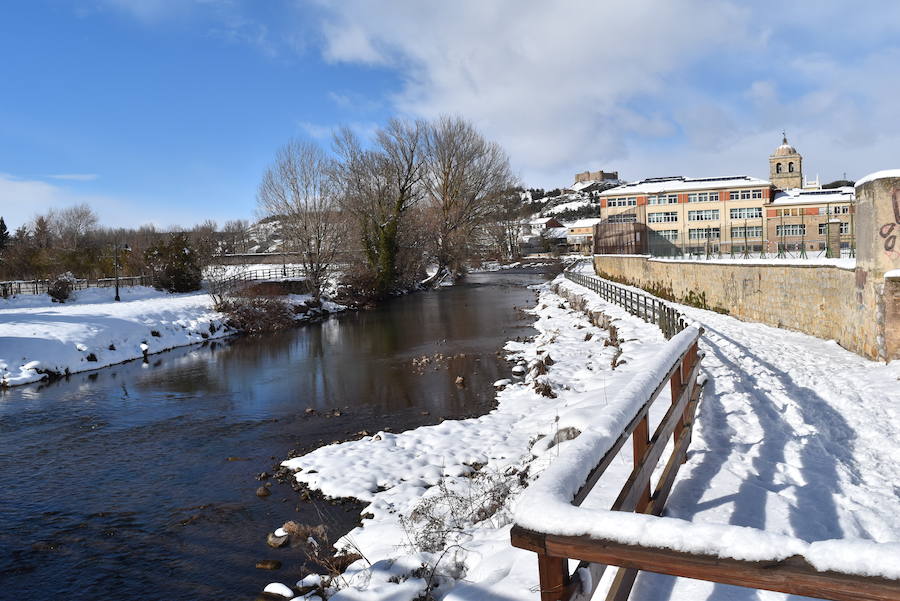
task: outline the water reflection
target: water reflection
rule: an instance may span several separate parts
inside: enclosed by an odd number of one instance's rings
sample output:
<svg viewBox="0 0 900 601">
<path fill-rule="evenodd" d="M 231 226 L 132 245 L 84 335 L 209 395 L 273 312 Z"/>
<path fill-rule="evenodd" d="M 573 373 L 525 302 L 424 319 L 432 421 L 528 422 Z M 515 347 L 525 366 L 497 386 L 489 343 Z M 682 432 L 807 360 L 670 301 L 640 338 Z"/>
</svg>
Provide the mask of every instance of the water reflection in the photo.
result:
<svg viewBox="0 0 900 601">
<path fill-rule="evenodd" d="M 86 599 L 106 595 L 136 595 L 143 599 L 249 597 L 274 577 L 254 569 L 255 560 L 268 557 L 285 561 L 286 566 L 275 578 L 289 581 L 300 569 L 285 553 L 265 547 L 264 531 L 288 519 L 317 520 L 309 504 L 297 511 L 294 492 L 276 484 L 269 499 L 255 498 L 256 476 L 294 449 L 306 449 L 368 429 L 405 428 L 489 409 L 493 401 L 492 382 L 508 374 L 508 366 L 495 355 L 504 341 L 532 331 L 512 308 L 533 304 L 534 294 L 524 286 L 544 279 L 538 275 L 493 274 L 472 277 L 467 285 L 399 298 L 372 311 L 350 314 L 274 336 L 217 341 L 152 356 L 147 364 L 137 361 L 58 381 L 0 391 L 0 594 L 0 598 L 50 598 Z M 322 507 L 340 530 L 354 520 L 353 508 Z M 305 408 L 347 408 L 339 419 L 306 415 Z M 417 369 L 412 360 L 438 354 L 455 356 Z M 466 377 L 463 388 L 454 384 L 457 375 Z"/>
</svg>

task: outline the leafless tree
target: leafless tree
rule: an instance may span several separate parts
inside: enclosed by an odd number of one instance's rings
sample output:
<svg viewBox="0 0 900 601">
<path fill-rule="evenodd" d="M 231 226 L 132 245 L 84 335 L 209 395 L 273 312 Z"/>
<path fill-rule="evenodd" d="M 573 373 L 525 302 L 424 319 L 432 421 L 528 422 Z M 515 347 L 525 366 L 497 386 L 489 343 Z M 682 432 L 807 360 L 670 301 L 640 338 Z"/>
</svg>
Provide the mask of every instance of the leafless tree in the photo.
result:
<svg viewBox="0 0 900 601">
<path fill-rule="evenodd" d="M 407 275 L 399 267 L 418 264 L 413 257 L 404 257 L 402 242 L 407 233 L 410 211 L 422 197 L 427 125 L 420 121 L 402 121 L 394 119 L 376 133 L 373 148 L 365 151 L 354 133 L 345 127 L 335 134 L 334 147 L 339 160 L 335 173 L 340 186 L 341 207 L 351 218 L 369 270 L 372 275 L 372 286 L 375 295 L 384 296 Z"/>
<path fill-rule="evenodd" d="M 519 239 L 522 233 L 522 223 L 526 211 L 523 207 L 520 189 L 516 188 L 508 188 L 494 197 L 490 214 L 485 227 L 494 245 L 497 257 L 503 259 L 513 259 L 520 257 Z"/>
<path fill-rule="evenodd" d="M 280 218 L 284 238 L 292 250 L 299 253 L 301 264 L 317 298 L 326 285 L 344 244 L 344 224 L 339 214 L 332 161 L 317 144 L 307 141 L 293 140 L 278 150 L 274 163 L 265 172 L 258 191 L 258 208 L 265 215 Z"/>
<path fill-rule="evenodd" d="M 433 250 L 439 273 L 449 271 L 456 274 L 468 254 L 477 228 L 489 218 L 494 210 L 497 197 L 514 184 L 508 157 L 498 144 L 486 140 L 470 122 L 458 117 L 443 116 L 427 128 L 426 145 L 427 168 L 425 180 L 427 192 L 427 202 L 435 219 Z"/>
<path fill-rule="evenodd" d="M 77 250 L 84 245 L 87 237 L 98 228 L 98 218 L 89 205 L 83 203 L 77 205 L 58 210 L 51 210 L 47 217 L 52 232 L 59 242 L 62 248 L 69 250 Z"/>
<path fill-rule="evenodd" d="M 238 254 L 247 252 L 248 242 L 248 232 L 249 224 L 248 220 L 239 219 L 226 221 L 222 229 L 223 235 L 223 247 L 226 253 Z"/>
</svg>

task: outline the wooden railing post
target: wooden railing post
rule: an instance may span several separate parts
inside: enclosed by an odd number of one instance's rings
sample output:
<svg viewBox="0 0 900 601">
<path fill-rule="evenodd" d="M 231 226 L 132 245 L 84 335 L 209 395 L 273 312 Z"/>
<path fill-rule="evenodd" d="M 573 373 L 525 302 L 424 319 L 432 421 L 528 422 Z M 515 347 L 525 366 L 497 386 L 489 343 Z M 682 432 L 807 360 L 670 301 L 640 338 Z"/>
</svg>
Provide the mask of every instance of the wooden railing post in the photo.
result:
<svg viewBox="0 0 900 601">
<path fill-rule="evenodd" d="M 648 451 L 650 438 L 649 433 L 649 416 L 645 415 L 639 422 L 633 433 L 633 460 L 635 471 L 640 467 Z M 635 510 L 637 512 L 643 512 L 650 503 L 651 494 L 650 487 L 650 474 L 648 474 L 643 491 L 637 503 Z"/>
<path fill-rule="evenodd" d="M 673 405 L 677 403 L 683 389 L 686 375 L 690 374 L 690 370 L 685 359 L 690 353 L 690 351 L 682 357 L 678 368 L 674 370 L 670 382 L 670 388 L 671 402 Z M 684 417 L 682 414 L 679 418 L 675 429 L 673 433 L 673 442 L 677 442 L 678 438 L 684 429 Z"/>
<path fill-rule="evenodd" d="M 538 553 L 538 562 L 540 590 L 541 601 L 559 601 L 563 599 L 569 582 L 568 567 L 568 560 L 564 558 L 554 557 Z"/>
</svg>

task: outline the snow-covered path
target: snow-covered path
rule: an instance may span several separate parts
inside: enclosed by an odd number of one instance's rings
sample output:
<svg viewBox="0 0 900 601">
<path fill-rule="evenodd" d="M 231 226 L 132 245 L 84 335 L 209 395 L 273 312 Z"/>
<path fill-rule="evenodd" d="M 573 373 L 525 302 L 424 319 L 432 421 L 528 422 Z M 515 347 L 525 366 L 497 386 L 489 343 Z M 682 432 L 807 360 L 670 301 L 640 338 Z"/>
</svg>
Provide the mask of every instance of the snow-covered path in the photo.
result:
<svg viewBox="0 0 900 601">
<path fill-rule="evenodd" d="M 688 463 L 684 466 L 667 507 L 667 514 L 696 522 L 724 523 L 754 527 L 811 541 L 837 538 L 900 541 L 900 450 L 897 443 L 900 430 L 900 360 L 887 365 L 871 362 L 830 341 L 683 306 L 684 311 L 707 330 L 701 344 L 706 353 L 703 367 L 709 377 L 703 395 Z M 634 600 L 705 599 L 709 601 L 781 598 L 785 595 L 643 574 L 635 586 Z"/>
</svg>

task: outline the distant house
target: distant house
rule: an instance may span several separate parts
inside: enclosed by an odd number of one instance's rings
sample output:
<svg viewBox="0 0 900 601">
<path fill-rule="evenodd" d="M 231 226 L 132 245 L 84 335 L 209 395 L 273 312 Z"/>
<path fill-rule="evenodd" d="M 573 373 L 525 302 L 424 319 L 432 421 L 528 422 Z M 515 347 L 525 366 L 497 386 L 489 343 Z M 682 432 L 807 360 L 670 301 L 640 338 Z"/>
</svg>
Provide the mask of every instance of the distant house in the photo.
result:
<svg viewBox="0 0 900 601">
<path fill-rule="evenodd" d="M 563 224 L 553 217 L 547 217 L 530 220 L 522 224 L 522 233 L 519 240 L 520 250 L 523 254 L 551 252 L 565 250 L 567 229 Z"/>
<path fill-rule="evenodd" d="M 528 221 L 523 228 L 523 235 L 541 235 L 546 229 L 563 227 L 563 224 L 553 217 L 546 217 Z"/>
<path fill-rule="evenodd" d="M 567 243 L 570 251 L 585 254 L 591 254 L 593 251 L 593 245 L 594 227 L 603 220 L 599 218 L 590 218 L 588 219 L 582 219 L 568 225 L 567 230 Z"/>
</svg>

